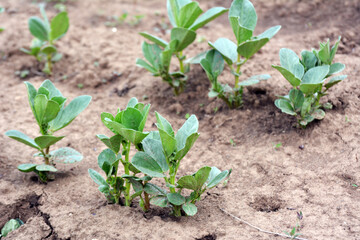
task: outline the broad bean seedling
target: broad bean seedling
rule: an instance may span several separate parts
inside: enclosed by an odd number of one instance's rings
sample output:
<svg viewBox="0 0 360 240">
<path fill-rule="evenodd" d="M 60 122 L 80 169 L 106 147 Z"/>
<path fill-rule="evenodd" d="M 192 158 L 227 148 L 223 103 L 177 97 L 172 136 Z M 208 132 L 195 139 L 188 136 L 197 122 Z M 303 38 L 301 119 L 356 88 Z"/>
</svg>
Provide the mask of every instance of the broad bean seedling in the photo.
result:
<svg viewBox="0 0 360 240">
<path fill-rule="evenodd" d="M 220 38 L 213 43 L 209 41 L 209 45 L 214 49 L 207 52 L 204 58 L 201 59 L 205 54 L 201 54 L 193 59 L 194 63 L 200 59 L 200 63 L 202 67 L 205 71 L 211 83 L 211 89 L 209 93 L 209 97 L 216 97 L 225 101 L 229 108 L 236 108 L 242 106 L 243 88 L 258 83 L 262 80 L 265 80 L 270 78 L 269 74 L 253 76 L 243 81 L 239 81 L 241 74 L 241 66 L 243 65 L 257 52 L 280 30 L 281 26 L 275 26 L 268 29 L 258 36 L 253 36 L 253 32 L 255 29 L 257 22 L 257 15 L 253 4 L 248 0 L 234 0 L 231 5 L 229 13 L 229 21 L 237 41 L 237 44 L 226 38 Z M 218 76 L 224 71 L 224 63 L 226 63 L 230 69 L 235 81 L 234 87 L 233 88 L 226 84 L 222 84 L 218 82 Z"/>
<path fill-rule="evenodd" d="M 22 48 L 20 50 L 26 53 L 35 57 L 40 63 L 45 61 L 45 65 L 42 71 L 47 74 L 52 75 L 52 67 L 53 63 L 57 62 L 62 58 L 62 54 L 58 52 L 57 48 L 54 46 L 55 42 L 64 36 L 68 30 L 69 26 L 69 19 L 66 11 L 61 12 L 49 21 L 44 8 L 44 4 L 40 4 L 40 11 L 43 19 L 35 16 L 29 18 L 28 22 L 30 33 L 35 37 L 31 43 L 30 50 Z"/>
<path fill-rule="evenodd" d="M 39 177 L 40 181 L 46 182 L 54 176 L 48 172 L 56 172 L 57 170 L 54 166 L 54 162 L 71 163 L 77 162 L 82 160 L 82 155 L 75 150 L 69 147 L 60 148 L 50 152 L 50 147 L 65 137 L 66 136 L 52 136 L 55 132 L 67 126 L 87 107 L 91 100 L 90 96 L 85 95 L 74 98 L 66 107 L 65 104 L 67 99 L 61 93 L 53 84 L 50 80 L 45 80 L 41 85 L 38 90 L 29 82 L 25 82 L 27 88 L 29 104 L 40 130 L 40 136 L 33 139 L 18 130 L 11 130 L 6 132 L 5 135 L 24 144 L 34 148 L 40 152 L 34 155 L 36 157 L 42 157 L 44 160 L 44 164 L 36 164 L 32 163 L 22 164 L 18 166 L 18 169 L 23 172 L 35 172 Z"/>
<path fill-rule="evenodd" d="M 199 3 L 191 0 L 167 0 L 167 8 L 168 16 L 173 27 L 170 34 L 170 42 L 169 42 L 145 32 L 140 33 L 143 37 L 154 43 L 152 44 L 144 42 L 142 46 L 142 50 L 146 61 L 142 59 L 137 59 L 136 64 L 140 67 L 144 68 L 150 72 L 154 76 L 159 76 L 173 88 L 175 95 L 182 93 L 187 79 L 186 73 L 190 70 L 190 64 L 183 62 L 187 59 L 183 52 L 196 38 L 196 30 L 202 27 L 206 24 L 229 10 L 222 7 L 214 7 L 203 13 L 203 10 L 199 7 Z M 179 62 L 179 70 L 175 72 L 170 72 L 170 68 L 172 56 L 176 56 Z"/>
<path fill-rule="evenodd" d="M 320 47 L 318 50 L 314 49 L 310 51 L 305 50 L 301 52 L 301 60 L 293 50 L 284 48 L 280 50 L 280 66 L 273 65 L 274 68 L 278 70 L 293 87 L 290 91 L 288 95 L 281 97 L 275 101 L 275 105 L 283 112 L 290 115 L 296 116 L 299 126 L 304 127 L 315 119 L 321 120 L 325 117 L 325 113 L 323 109 L 329 109 L 333 106 L 329 103 L 321 104 L 320 101 L 321 97 L 327 95 L 327 91 L 332 87 L 346 78 L 346 75 L 342 75 L 334 76 L 326 82 L 324 81 L 333 75 L 339 73 L 345 69 L 345 65 L 341 63 L 333 63 L 334 58 L 341 38 L 340 37 L 334 46 L 330 48 L 330 42 L 320 43 Z"/>
</svg>

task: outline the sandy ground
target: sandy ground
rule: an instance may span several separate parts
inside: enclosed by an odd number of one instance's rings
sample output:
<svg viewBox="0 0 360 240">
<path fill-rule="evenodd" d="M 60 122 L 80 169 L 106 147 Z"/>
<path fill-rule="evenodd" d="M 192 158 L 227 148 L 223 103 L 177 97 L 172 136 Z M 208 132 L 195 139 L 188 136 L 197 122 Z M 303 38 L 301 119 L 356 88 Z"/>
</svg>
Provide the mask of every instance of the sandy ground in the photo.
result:
<svg viewBox="0 0 360 240">
<path fill-rule="evenodd" d="M 74 165 L 57 165 L 59 171 L 56 180 L 45 185 L 34 181 L 33 174 L 24 174 L 15 169 L 18 164 L 33 161 L 31 149 L 0 135 L 0 228 L 11 218 L 20 217 L 26 224 L 5 239 L 280 239 L 280 237 L 262 233 L 238 221 L 222 212 L 219 207 L 263 229 L 275 232 L 289 231 L 296 223 L 296 211 L 302 211 L 304 215 L 301 225 L 302 237 L 308 239 L 360 239 L 360 188 L 352 184 L 360 185 L 360 123 L 360 76 L 360 1 L 353 0 L 286 1 L 282 0 L 254 1 L 259 18 L 256 34 L 271 26 L 281 24 L 283 29 L 243 68 L 244 77 L 264 73 L 272 74 L 271 79 L 244 91 L 245 107 L 230 112 L 223 102 L 206 97 L 209 84 L 205 74 L 199 66 L 192 67 L 186 91 L 178 98 L 173 97 L 171 89 L 159 79 L 153 77 L 146 71 L 135 66 L 135 58 L 142 57 L 141 48 L 142 38 L 136 33 L 146 31 L 168 39 L 169 35 L 157 31 L 163 22 L 168 23 L 164 0 L 141 1 L 136 6 L 130 1 L 101 0 L 81 1 L 69 0 L 67 4 L 71 25 L 68 33 L 57 45 L 65 57 L 55 65 L 54 74 L 51 78 L 64 95 L 71 99 L 79 95 L 88 94 L 93 97 L 92 103 L 71 125 L 58 133 L 68 136 L 56 145 L 60 147 L 69 145 L 83 153 L 84 161 Z M 108 204 L 87 173 L 88 168 L 97 169 L 97 156 L 105 147 L 94 135 L 109 133 L 100 120 L 100 112 L 115 112 L 118 107 L 123 108 L 129 99 L 134 96 L 153 105 L 146 127 L 148 131 L 155 130 L 153 124 L 156 120 L 153 112 L 158 111 L 173 123 L 175 130 L 183 124 L 185 113 L 196 114 L 200 121 L 200 137 L 183 162 L 179 174 L 190 174 L 205 165 L 234 170 L 228 185 L 214 188 L 197 204 L 199 211 L 197 215 L 176 220 L 170 217 L 167 212 L 155 207 L 150 213 L 144 214 L 139 207 L 127 208 Z M 306 130 L 294 129 L 295 120 L 279 111 L 273 103 L 277 95 L 285 94 L 290 88 L 286 80 L 270 66 L 279 63 L 278 51 L 283 47 L 291 48 L 298 53 L 303 49 L 310 49 L 329 38 L 333 41 L 341 34 L 342 40 L 335 60 L 346 64 L 348 79 L 335 87 L 324 100 L 332 102 L 335 109 L 327 110 L 324 121 L 312 123 Z M 32 74 L 26 79 L 38 87 L 46 77 L 39 74 L 39 66 L 33 58 L 20 52 L 19 48 L 29 46 L 31 39 L 26 20 L 31 16 L 39 15 L 37 7 L 29 0 L 0 0 L 0 5 L 6 8 L 6 12 L 0 15 L 0 25 L 6 29 L 0 36 L 0 112 L 0 133 L 16 128 L 35 138 L 38 129 L 28 104 L 23 80 L 14 75 L 17 70 L 30 69 Z M 198 35 L 212 42 L 221 37 L 234 38 L 226 14 L 199 31 Z M 137 26 L 122 25 L 114 32 L 103 24 L 109 16 L 121 14 L 125 10 L 132 14 L 145 14 L 145 19 Z M 207 48 L 206 42 L 194 42 L 186 53 L 189 57 Z M 231 1 L 202 1 L 201 8 L 207 9 L 213 6 L 229 7 Z M 56 12 L 53 3 L 47 5 L 47 12 L 53 16 Z M 221 79 L 230 83 L 230 74 L 226 73 Z M 273 146 L 279 143 L 283 145 L 277 149 Z M 84 84 L 80 90 L 77 84 Z"/>
</svg>

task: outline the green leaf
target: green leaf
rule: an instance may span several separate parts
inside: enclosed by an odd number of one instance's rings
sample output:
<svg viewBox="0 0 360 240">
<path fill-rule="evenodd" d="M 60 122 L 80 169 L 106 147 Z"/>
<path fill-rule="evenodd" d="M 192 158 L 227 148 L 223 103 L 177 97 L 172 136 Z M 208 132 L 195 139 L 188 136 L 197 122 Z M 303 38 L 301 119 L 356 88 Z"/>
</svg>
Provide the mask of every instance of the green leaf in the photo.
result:
<svg viewBox="0 0 360 240">
<path fill-rule="evenodd" d="M 43 41 L 48 41 L 49 39 L 49 31 L 45 24 L 43 20 L 38 17 L 31 17 L 28 22 L 29 28 L 30 31 L 33 36 Z"/>
<path fill-rule="evenodd" d="M 144 151 L 156 161 L 159 165 L 162 168 L 163 172 L 167 172 L 169 170 L 169 166 L 168 165 L 164 154 L 163 151 L 161 140 L 151 139 L 153 138 L 147 137 L 142 141 L 142 143 Z"/>
<path fill-rule="evenodd" d="M 231 65 L 237 61 L 237 53 L 236 48 L 237 50 L 237 45 L 230 40 L 226 38 L 219 38 L 219 39 L 215 41 L 215 43 L 208 42 L 210 43 L 208 43 L 211 47 L 215 49 L 221 54 L 228 65 Z"/>
<path fill-rule="evenodd" d="M 112 167 L 115 162 L 116 162 L 117 158 L 115 154 L 112 150 L 108 149 L 105 149 L 99 154 L 98 159 L 98 166 L 106 173 L 108 177 L 111 176 L 112 172 Z"/>
<path fill-rule="evenodd" d="M 316 55 L 312 52 L 304 50 L 304 51 L 301 52 L 302 59 L 301 62 L 304 66 L 306 71 L 316 66 L 317 60 L 317 59 Z"/>
<path fill-rule="evenodd" d="M 34 100 L 34 108 L 36 115 L 36 119 L 40 127 L 42 124 L 42 120 L 45 114 L 45 113 L 47 106 L 48 99 L 47 99 L 46 95 L 42 94 L 37 94 Z"/>
<path fill-rule="evenodd" d="M 146 42 L 143 42 L 142 46 L 142 50 L 145 58 L 156 71 L 154 72 L 158 72 L 160 68 L 160 64 L 161 58 L 160 60 L 160 55 L 162 52 L 161 48 L 158 45 L 154 44 L 150 44 Z"/>
<path fill-rule="evenodd" d="M 146 105 L 145 105 L 143 109 L 141 111 L 142 116 L 143 116 L 142 120 L 139 125 L 138 128 L 138 130 L 142 132 L 144 129 L 146 122 L 149 112 L 150 108 L 150 106 L 152 105 L 148 104 Z"/>
<path fill-rule="evenodd" d="M 182 208 L 187 215 L 188 216 L 194 216 L 197 212 L 197 206 L 196 208 L 195 204 L 189 202 L 184 204 L 183 203 Z"/>
<path fill-rule="evenodd" d="M 339 42 L 340 44 L 341 37 L 340 35 L 338 39 L 332 48 L 331 47 L 330 56 L 329 62 L 332 63 L 338 48 Z"/>
<path fill-rule="evenodd" d="M 295 116 L 296 114 L 295 109 L 294 109 L 289 101 L 282 99 L 279 99 L 275 100 L 275 106 L 277 107 L 283 112 L 287 114 Z"/>
<path fill-rule="evenodd" d="M 164 48 L 168 45 L 168 44 L 169 43 L 164 40 L 148 33 L 146 32 L 140 32 L 139 34 L 145 38 L 158 45 Z"/>
<path fill-rule="evenodd" d="M 325 116 L 325 112 L 321 109 L 317 109 L 310 115 L 313 117 L 315 118 L 313 119 L 322 120 Z"/>
<path fill-rule="evenodd" d="M 123 138 L 119 134 L 112 136 L 114 137 L 108 138 L 107 136 L 100 134 L 101 135 L 96 135 L 104 144 L 116 153 L 117 153 L 121 150 L 120 149 L 121 142 Z"/>
<path fill-rule="evenodd" d="M 334 74 L 339 73 L 345 69 L 345 65 L 341 63 L 334 63 L 330 65 L 329 73 L 328 74 L 329 76 Z"/>
<path fill-rule="evenodd" d="M 144 152 L 137 152 L 134 156 L 131 161 L 132 165 L 143 173 L 152 177 L 164 177 L 163 170 L 156 160 L 154 160 L 151 156 Z"/>
<path fill-rule="evenodd" d="M 57 40 L 64 36 L 68 30 L 69 26 L 69 19 L 67 13 L 68 12 L 62 12 L 58 14 L 51 20 L 51 32 L 50 37 L 51 35 L 51 40 Z"/>
<path fill-rule="evenodd" d="M 12 219 L 7 222 L 6 223 L 1 230 L 1 234 L 0 237 L 4 237 L 5 238 L 8 234 L 9 233 L 19 228 L 21 225 L 19 221 L 20 221 L 22 220 L 17 221 L 19 220 Z"/>
<path fill-rule="evenodd" d="M 155 112 L 157 121 L 157 124 L 156 124 L 159 129 L 161 129 L 167 133 L 171 136 L 174 137 L 175 135 L 172 127 L 170 123 L 163 117 L 157 112 Z"/>
<path fill-rule="evenodd" d="M 224 68 L 224 60 L 221 54 L 216 50 L 212 49 L 213 50 L 208 51 L 205 58 L 201 60 L 200 65 L 201 63 L 202 68 L 205 70 L 208 77 L 211 82 L 214 83 L 219 75 L 221 74 Z"/>
<path fill-rule="evenodd" d="M 45 45 L 39 50 L 43 53 L 46 54 L 46 55 L 55 53 L 57 52 L 57 48 L 55 46 L 51 45 Z"/>
<path fill-rule="evenodd" d="M 208 179 L 211 169 L 210 167 L 206 166 L 200 169 L 195 173 L 195 177 L 197 184 L 197 188 L 198 190 L 202 189 L 203 186 Z"/>
<path fill-rule="evenodd" d="M 175 137 L 176 141 L 176 148 L 179 150 L 184 148 L 186 144 L 187 140 L 192 134 L 197 133 L 199 125 L 198 121 L 195 115 L 191 115 L 186 121 L 183 125 L 178 131 Z"/>
<path fill-rule="evenodd" d="M 253 85 L 258 83 L 262 80 L 266 80 L 270 78 L 271 78 L 271 76 L 267 74 L 262 74 L 264 75 L 256 75 L 252 76 L 249 78 L 243 81 L 239 82 L 239 86 L 248 86 Z"/>
<path fill-rule="evenodd" d="M 27 164 L 22 164 L 17 167 L 19 171 L 20 170 L 22 172 L 30 172 L 34 171 L 37 165 L 38 164 L 33 164 L 29 163 Z"/>
<path fill-rule="evenodd" d="M 36 166 L 36 170 L 40 172 L 57 172 L 57 170 L 54 166 L 45 164 L 41 164 Z"/>
<path fill-rule="evenodd" d="M 46 88 L 49 92 L 49 99 L 53 99 L 55 97 L 60 97 L 64 98 L 64 97 L 61 93 L 50 80 L 46 79 L 48 80 L 46 80 L 42 83 L 40 87 L 42 87 Z"/>
<path fill-rule="evenodd" d="M 207 53 L 208 53 L 208 51 L 204 51 L 200 53 L 193 57 L 189 58 L 184 61 L 185 64 L 200 64 L 200 61 L 205 58 Z"/>
<path fill-rule="evenodd" d="M 310 97 L 306 97 L 302 106 L 301 111 L 301 115 L 304 119 L 305 116 L 307 116 L 311 109 L 311 106 L 313 98 L 311 95 Z"/>
<path fill-rule="evenodd" d="M 300 90 L 296 89 L 291 89 L 289 93 L 289 97 L 291 102 L 295 109 L 295 112 L 299 112 L 300 111 L 305 99 L 304 95 Z"/>
<path fill-rule="evenodd" d="M 336 76 L 331 78 L 328 83 L 325 84 L 325 88 L 328 89 L 338 83 L 347 78 L 347 75 L 339 75 L 341 76 Z"/>
<path fill-rule="evenodd" d="M 25 144 L 29 146 L 37 149 L 40 150 L 40 148 L 33 139 L 32 139 L 25 134 L 19 131 L 15 130 L 10 130 L 6 132 L 5 135 L 13 139 Z"/>
<path fill-rule="evenodd" d="M 34 107 L 34 100 L 37 94 L 37 91 L 34 86 L 30 83 L 26 81 L 24 82 L 27 88 L 28 98 L 29 103 L 32 111 L 36 119 L 36 115 Z"/>
<path fill-rule="evenodd" d="M 44 87 L 40 87 L 38 90 L 38 94 L 42 94 L 46 96 L 48 98 L 49 98 L 49 94 L 50 94 L 49 90 Z"/>
<path fill-rule="evenodd" d="M 211 170 L 208 177 L 206 185 L 207 185 L 207 189 L 210 189 L 214 187 L 224 180 L 225 179 L 231 174 L 231 169 L 229 170 L 225 170 L 221 172 L 218 168 L 214 167 L 211 167 Z"/>
<path fill-rule="evenodd" d="M 330 44 L 329 40 L 324 44 L 320 43 L 320 50 L 318 52 L 318 56 L 321 61 L 322 62 L 328 65 L 332 64 L 331 63 L 330 56 Z"/>
<path fill-rule="evenodd" d="M 283 47 L 280 51 L 279 56 L 280 54 L 280 60 L 281 66 L 290 72 L 298 79 L 302 79 L 302 78 L 304 74 L 304 67 L 300 62 L 300 60 L 296 53 L 290 49 L 284 48 Z"/>
<path fill-rule="evenodd" d="M 317 91 L 321 90 L 321 86 L 329 72 L 329 66 L 327 65 L 323 65 L 325 66 L 321 66 L 315 67 L 306 72 L 303 78 L 300 86 L 300 90 L 304 93 L 307 94 L 311 94 Z"/>
<path fill-rule="evenodd" d="M 55 119 L 49 123 L 50 127 L 50 130 L 53 132 L 57 131 L 65 127 L 71 123 L 89 104 L 91 100 L 91 96 L 85 95 L 74 98 L 65 108 L 62 108 Z"/>
<path fill-rule="evenodd" d="M 195 31 L 200 28 L 207 24 L 209 22 L 220 16 L 226 12 L 228 11 L 228 9 L 221 7 L 216 7 L 212 8 L 207 11 L 199 17 L 196 20 L 190 27 L 189 29 Z"/>
<path fill-rule="evenodd" d="M 137 58 L 136 60 L 136 64 L 139 68 L 140 67 L 144 68 L 153 74 L 157 74 L 158 72 L 158 70 L 156 69 L 145 61 L 145 60 Z"/>
<path fill-rule="evenodd" d="M 101 186 L 104 185 L 104 186 L 108 186 L 108 185 L 105 179 L 96 171 L 92 169 L 88 169 L 88 172 L 90 176 L 93 180 L 96 183 Z"/>
<path fill-rule="evenodd" d="M 178 41 L 176 45 L 175 51 L 178 52 L 182 51 L 183 50 L 193 42 L 196 38 L 196 32 L 193 31 L 188 29 L 178 27 L 171 29 L 171 40 L 176 40 Z"/>
<path fill-rule="evenodd" d="M 190 175 L 188 175 L 181 177 L 177 182 L 177 183 L 180 187 L 193 190 L 197 190 L 197 182 L 194 176 Z"/>
<path fill-rule="evenodd" d="M 280 30 L 281 26 L 275 26 L 268 29 L 264 32 L 255 38 L 250 40 L 248 40 L 240 44 L 237 49 L 237 53 L 246 58 L 249 59 L 265 45 L 276 33 Z"/>
<path fill-rule="evenodd" d="M 278 70 L 292 86 L 295 87 L 299 86 L 301 84 L 301 80 L 296 77 L 288 70 L 283 67 L 279 66 L 272 65 L 272 67 Z"/>
<path fill-rule="evenodd" d="M 188 152 L 192 147 L 195 142 L 199 136 L 199 133 L 193 133 L 193 134 L 189 136 L 186 140 L 185 146 L 181 149 L 177 149 L 177 150 L 176 154 L 174 158 L 177 160 L 181 160 Z"/>
<path fill-rule="evenodd" d="M 72 148 L 68 147 L 64 147 L 50 152 L 51 158 L 52 160 L 56 162 L 69 163 L 80 162 L 83 158 L 83 156 L 79 152 Z"/>
<path fill-rule="evenodd" d="M 234 0 L 231 5 L 229 13 L 229 20 L 236 38 L 239 44 L 251 38 L 253 32 L 256 26 L 257 22 L 257 15 L 254 7 L 252 3 L 248 0 Z"/>
<path fill-rule="evenodd" d="M 132 108 L 127 108 L 127 109 L 123 111 L 123 113 L 121 117 L 121 121 L 122 125 L 129 129 L 138 130 L 139 126 L 143 119 L 143 117 L 141 113 L 138 109 Z"/>
<path fill-rule="evenodd" d="M 40 136 L 34 139 L 36 143 L 40 148 L 40 149 L 44 149 L 54 144 L 64 138 L 66 136 L 62 136 L 58 137 L 49 135 L 43 135 L 45 136 Z"/>
<path fill-rule="evenodd" d="M 146 183 L 144 187 L 144 191 L 149 194 L 152 195 L 164 195 L 164 197 L 167 193 L 166 190 L 161 188 L 154 184 L 148 183 Z"/>
<path fill-rule="evenodd" d="M 189 28 L 195 21 L 203 12 L 201 8 L 199 7 L 199 3 L 197 2 L 191 2 L 185 5 L 180 9 L 178 17 L 179 21 L 178 27 Z"/>
<path fill-rule="evenodd" d="M 116 132 L 116 133 L 121 135 L 121 136 L 129 141 L 135 145 L 139 144 L 149 133 L 145 133 L 131 129 L 126 128 L 126 127 L 119 123 L 109 120 L 107 124 L 107 125 Z"/>
<path fill-rule="evenodd" d="M 168 193 L 167 196 L 168 201 L 172 204 L 178 206 L 179 206 L 185 203 L 185 196 L 184 198 L 181 194 L 177 193 Z"/>
<path fill-rule="evenodd" d="M 169 203 L 169 202 L 166 196 L 156 196 L 152 198 L 151 197 L 150 202 L 151 204 L 161 207 L 167 207 Z"/>
</svg>

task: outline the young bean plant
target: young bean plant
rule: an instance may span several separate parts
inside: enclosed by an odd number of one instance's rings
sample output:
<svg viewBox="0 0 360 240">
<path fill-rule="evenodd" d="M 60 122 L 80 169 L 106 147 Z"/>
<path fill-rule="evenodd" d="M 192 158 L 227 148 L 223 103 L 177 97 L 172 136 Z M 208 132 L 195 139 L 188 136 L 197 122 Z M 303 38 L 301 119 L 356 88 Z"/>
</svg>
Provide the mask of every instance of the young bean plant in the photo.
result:
<svg viewBox="0 0 360 240">
<path fill-rule="evenodd" d="M 325 117 L 325 113 L 323 109 L 331 109 L 332 107 L 331 103 L 322 104 L 320 101 L 321 97 L 326 96 L 329 89 L 346 78 L 346 75 L 332 76 L 335 74 L 339 73 L 345 69 L 345 65 L 341 63 L 333 63 L 334 58 L 341 38 L 340 37 L 334 46 L 330 48 L 330 42 L 320 43 L 320 47 L 318 50 L 314 49 L 310 51 L 305 50 L 301 52 L 301 60 L 293 50 L 284 48 L 280 50 L 280 66 L 273 65 L 274 68 L 278 70 L 293 87 L 290 91 L 288 95 L 281 97 L 275 101 L 275 105 L 283 112 L 297 117 L 298 125 L 304 128 L 311 122 L 316 119 L 321 120 Z"/>
<path fill-rule="evenodd" d="M 140 204 L 145 211 L 150 208 L 148 195 L 137 187 L 152 179 L 148 177 L 139 178 L 135 176 L 140 172 L 132 166 L 129 156 L 132 144 L 139 152 L 143 150 L 141 142 L 149 133 L 143 131 L 150 108 L 150 104 L 145 105 L 138 102 L 137 98 L 131 98 L 125 110 L 119 110 L 115 116 L 109 113 L 101 113 L 101 119 L 104 125 L 112 131 L 115 135 L 110 138 L 104 135 L 96 135 L 108 148 L 101 152 L 98 158 L 98 165 L 106 173 L 106 180 L 97 172 L 93 169 L 89 169 L 90 176 L 99 186 L 100 192 L 104 193 L 109 202 L 120 204 L 122 192 L 124 194 L 125 202 L 125 206 L 130 206 L 133 199 L 139 196 L 141 200 Z M 120 162 L 124 169 L 124 174 L 119 176 L 118 170 Z M 130 192 L 132 184 L 135 193 L 131 195 Z M 123 150 L 120 152 L 121 146 Z"/>
<path fill-rule="evenodd" d="M 11 232 L 17 229 L 22 225 L 25 223 L 22 220 L 18 219 L 12 219 L 7 222 L 6 223 L 1 230 L 0 239 L 4 237 L 4 238 Z"/>
<path fill-rule="evenodd" d="M 55 42 L 64 36 L 68 30 L 69 26 L 69 19 L 66 11 L 61 12 L 49 21 L 44 8 L 44 4 L 40 4 L 40 11 L 43 19 L 35 16 L 31 17 L 28 21 L 29 29 L 31 34 L 35 37 L 31 43 L 30 50 L 22 48 L 20 50 L 28 54 L 33 56 L 40 62 L 45 62 L 45 65 L 42 71 L 47 74 L 51 75 L 53 63 L 57 62 L 62 58 L 62 54 L 58 52 L 55 46 Z"/>
<path fill-rule="evenodd" d="M 189 64 L 184 63 L 186 57 L 183 52 L 196 38 L 196 30 L 202 27 L 206 24 L 229 10 L 222 7 L 215 7 L 210 9 L 203 14 L 203 10 L 199 7 L 199 3 L 191 0 L 167 0 L 167 8 L 168 16 L 173 27 L 170 34 L 170 42 L 169 42 L 143 31 L 139 34 L 154 44 L 144 42 L 142 46 L 143 55 L 147 61 L 141 59 L 137 59 L 136 64 L 140 67 L 144 68 L 150 72 L 154 76 L 160 77 L 173 88 L 175 95 L 179 95 L 184 89 L 187 78 L 186 73 L 189 72 L 190 68 Z M 170 68 L 172 56 L 174 56 L 178 59 L 179 63 L 178 71 L 170 72 Z"/>
<path fill-rule="evenodd" d="M 266 80 L 270 78 L 269 74 L 253 76 L 243 81 L 240 81 L 241 71 L 241 66 L 243 65 L 257 52 L 280 30 L 281 26 L 275 26 L 268 29 L 258 36 L 253 36 L 253 32 L 255 29 L 257 22 L 257 15 L 253 4 L 248 0 L 234 0 L 231 5 L 229 13 L 229 21 L 237 41 L 236 43 L 226 38 L 220 38 L 213 43 L 209 41 L 209 45 L 214 49 L 208 52 L 203 59 L 200 60 L 200 64 L 205 71 L 211 83 L 211 88 L 209 93 L 209 97 L 216 97 L 225 101 L 229 108 L 236 108 L 242 106 L 243 102 L 243 88 L 258 83 L 262 80 Z M 234 87 L 224 84 L 218 83 L 218 77 L 223 71 L 225 62 L 227 64 L 234 78 Z"/>
<path fill-rule="evenodd" d="M 49 172 L 56 172 L 55 162 L 72 163 L 81 161 L 83 157 L 79 152 L 69 147 L 60 148 L 50 152 L 50 147 L 65 137 L 66 136 L 52 136 L 55 132 L 67 126 L 87 107 L 91 100 L 90 96 L 85 95 L 74 98 L 66 107 L 65 104 L 67 99 L 61 93 L 53 84 L 50 80 L 45 80 L 41 85 L 38 90 L 29 82 L 25 82 L 27 88 L 29 104 L 40 130 L 41 135 L 33 139 L 21 132 L 16 130 L 11 130 L 6 132 L 5 135 L 24 144 L 36 149 L 38 153 L 33 156 L 37 157 L 41 157 L 45 160 L 43 164 L 28 163 L 19 165 L 18 169 L 23 172 L 35 172 L 39 177 L 40 181 L 46 182 L 54 176 Z"/>
<path fill-rule="evenodd" d="M 198 121 L 195 115 L 190 116 L 176 134 L 174 132 L 170 123 L 163 117 L 160 114 L 156 113 L 158 131 L 150 133 L 142 142 L 143 151 L 136 153 L 131 161 L 132 165 L 146 176 L 154 178 L 163 178 L 166 186 L 168 190 L 151 183 L 145 183 L 142 187 L 143 191 L 151 196 L 150 203 L 162 207 L 172 207 L 173 215 L 178 217 L 182 215 L 181 210 L 183 210 L 188 217 L 197 214 L 197 208 L 195 203 L 201 199 L 201 195 L 207 190 L 212 188 L 227 178 L 230 174 L 231 170 L 221 171 L 215 167 L 204 166 L 195 173 L 178 178 L 177 174 L 182 160 L 191 148 L 199 136 L 198 129 Z"/>
</svg>

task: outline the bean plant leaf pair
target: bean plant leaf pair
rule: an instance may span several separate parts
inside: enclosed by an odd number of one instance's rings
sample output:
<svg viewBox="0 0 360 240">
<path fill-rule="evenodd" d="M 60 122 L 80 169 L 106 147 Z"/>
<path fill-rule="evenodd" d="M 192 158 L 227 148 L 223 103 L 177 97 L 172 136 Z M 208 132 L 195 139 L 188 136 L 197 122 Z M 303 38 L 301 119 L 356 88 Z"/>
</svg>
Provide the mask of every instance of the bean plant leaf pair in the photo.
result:
<svg viewBox="0 0 360 240">
<path fill-rule="evenodd" d="M 210 9 L 204 13 L 197 2 L 189 0 L 168 0 L 167 3 L 168 16 L 173 27 L 170 32 L 170 41 L 168 42 L 158 37 L 145 32 L 139 34 L 152 43 L 144 42 L 142 46 L 143 54 L 146 60 L 141 59 L 137 59 L 136 64 L 140 67 L 144 68 L 154 75 L 160 77 L 173 88 L 176 95 L 180 94 L 184 89 L 187 78 L 186 74 L 190 68 L 189 64 L 185 62 L 186 57 L 183 52 L 189 45 L 193 43 L 197 35 L 196 30 L 202 27 L 211 21 L 228 11 L 229 10 L 221 7 L 215 7 Z M 170 72 L 170 66 L 173 55 L 179 60 L 179 70 L 174 72 Z"/>
<path fill-rule="evenodd" d="M 244 64 L 270 40 L 280 30 L 281 26 L 275 26 L 268 29 L 264 32 L 257 36 L 252 36 L 257 23 L 257 15 L 253 4 L 248 0 L 234 0 L 231 5 L 229 12 L 229 21 L 236 39 L 236 43 L 226 38 L 220 38 L 213 43 L 209 41 L 209 45 L 212 49 L 207 52 L 200 61 L 196 58 L 192 59 L 194 63 L 199 62 L 207 75 L 211 83 L 211 88 L 209 93 L 209 97 L 217 97 L 225 101 L 229 108 L 236 108 L 242 106 L 243 100 L 242 101 L 243 89 L 244 87 L 253 85 L 259 83 L 260 81 L 269 79 L 270 75 L 266 74 L 253 76 L 242 81 L 239 80 L 241 74 L 240 67 Z M 225 63 L 227 64 L 235 79 L 234 87 L 230 87 L 229 85 L 219 83 L 217 77 L 223 72 Z"/>
<path fill-rule="evenodd" d="M 67 12 L 63 11 L 58 14 L 49 21 L 45 11 L 44 5 L 40 3 L 40 10 L 42 18 L 35 16 L 29 18 L 28 23 L 30 33 L 35 37 L 31 43 L 30 50 L 22 48 L 20 50 L 26 53 L 35 57 L 40 62 L 45 62 L 44 70 L 42 71 L 50 75 L 52 74 L 52 67 L 53 63 L 58 61 L 62 58 L 62 54 L 58 52 L 56 47 L 55 42 L 64 36 L 68 30 L 69 26 L 69 20 Z"/>
<path fill-rule="evenodd" d="M 227 170 L 222 172 L 218 169 L 214 167 L 203 167 L 193 175 L 183 176 L 176 183 L 176 177 L 181 161 L 192 147 L 199 135 L 198 130 L 198 121 L 195 115 L 190 116 L 181 128 L 175 133 L 170 123 L 162 116 L 158 113 L 156 113 L 158 131 L 150 133 L 142 142 L 144 151 L 136 153 L 131 161 L 134 167 L 147 176 L 155 178 L 161 178 L 165 179 L 165 184 L 169 189 L 168 191 L 151 183 L 146 183 L 143 190 L 151 196 L 150 203 L 162 207 L 172 207 L 174 216 L 181 216 L 181 209 L 189 216 L 195 215 L 197 211 L 195 204 L 206 190 L 215 186 L 221 182 L 230 175 L 231 170 Z M 188 189 L 193 191 L 189 196 L 182 195 L 182 189 Z"/>
<path fill-rule="evenodd" d="M 41 135 L 33 139 L 25 134 L 17 130 L 10 130 L 5 133 L 5 135 L 37 150 L 39 152 L 35 155 L 44 158 L 44 164 L 22 164 L 18 166 L 19 171 L 28 172 L 33 171 L 39 175 L 41 181 L 47 182 L 47 172 L 53 172 L 57 171 L 54 166 L 55 162 L 68 163 L 78 162 L 82 160 L 82 155 L 75 150 L 69 147 L 61 148 L 50 152 L 50 147 L 65 137 L 66 136 L 53 136 L 54 133 L 70 124 L 89 104 L 91 100 L 91 97 L 86 95 L 77 97 L 68 104 L 66 105 L 67 100 L 53 84 L 50 80 L 45 80 L 37 90 L 30 82 L 24 82 L 27 88 L 29 104 L 40 130 Z"/>
<path fill-rule="evenodd" d="M 305 50 L 301 52 L 301 60 L 293 50 L 284 48 L 280 50 L 280 66 L 273 65 L 273 68 L 277 69 L 292 86 L 294 88 L 290 90 L 289 94 L 280 98 L 275 101 L 275 105 L 283 112 L 297 117 L 299 126 L 304 127 L 315 119 L 320 120 L 325 117 L 325 105 L 320 104 L 320 98 L 326 95 L 329 89 L 343 80 L 348 76 L 342 75 L 332 76 L 335 74 L 339 73 L 345 69 L 345 65 L 341 63 L 332 63 L 341 38 L 340 37 L 332 48 L 330 48 L 329 40 L 325 43 L 320 43 L 320 49 L 309 51 Z"/>
</svg>

